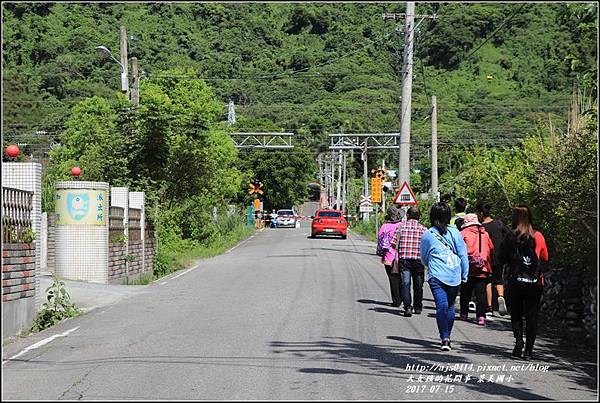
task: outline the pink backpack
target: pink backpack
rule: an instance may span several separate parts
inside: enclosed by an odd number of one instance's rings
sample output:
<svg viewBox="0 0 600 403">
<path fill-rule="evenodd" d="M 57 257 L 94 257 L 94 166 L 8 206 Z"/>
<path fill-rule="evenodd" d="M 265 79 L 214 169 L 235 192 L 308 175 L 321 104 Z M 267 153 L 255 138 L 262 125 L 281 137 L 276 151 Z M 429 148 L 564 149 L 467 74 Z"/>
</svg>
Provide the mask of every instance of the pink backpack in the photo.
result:
<svg viewBox="0 0 600 403">
<path fill-rule="evenodd" d="M 378 234 L 376 253 L 378 256 L 385 257 L 389 250 L 390 249 L 393 238 L 398 227 L 397 224 L 386 223 L 382 225 Z"/>
<path fill-rule="evenodd" d="M 469 263 L 469 276 L 474 277 L 484 277 L 491 272 L 491 256 L 493 245 L 484 227 L 480 225 L 469 225 L 471 226 L 464 227 L 460 232 L 466 244 Z"/>
</svg>

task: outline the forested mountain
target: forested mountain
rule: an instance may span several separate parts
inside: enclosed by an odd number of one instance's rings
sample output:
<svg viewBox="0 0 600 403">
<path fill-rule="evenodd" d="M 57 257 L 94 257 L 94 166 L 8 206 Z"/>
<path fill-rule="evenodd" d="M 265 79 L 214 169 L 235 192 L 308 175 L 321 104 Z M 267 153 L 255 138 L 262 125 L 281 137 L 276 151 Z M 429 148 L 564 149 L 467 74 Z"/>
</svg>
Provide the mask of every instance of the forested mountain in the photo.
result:
<svg viewBox="0 0 600 403">
<path fill-rule="evenodd" d="M 107 46 L 119 58 L 119 25 L 127 27 L 130 57 L 138 57 L 144 77 L 168 76 L 205 80 L 223 102 L 223 121 L 226 117 L 228 100 L 235 101 L 239 129 L 282 129 L 294 131 L 310 144 L 323 146 L 327 132 L 398 132 L 404 21 L 383 20 L 382 12 L 404 12 L 405 3 L 304 3 L 300 4 L 126 3 L 3 3 L 3 128 L 6 134 L 59 130 L 76 102 L 94 95 L 110 98 L 119 87 L 119 67 L 112 61 L 99 58 L 94 49 L 99 45 Z M 533 123 L 551 113 L 557 125 L 564 123 L 571 91 L 578 71 L 596 65 L 595 4 L 540 3 L 417 3 L 417 14 L 437 14 L 436 20 L 426 19 L 416 29 L 413 87 L 413 134 L 416 140 L 429 138 L 430 94 L 438 97 L 440 144 L 453 139 L 496 142 L 520 136 L 534 127 Z M 415 145 L 416 157 L 426 149 Z"/>
</svg>

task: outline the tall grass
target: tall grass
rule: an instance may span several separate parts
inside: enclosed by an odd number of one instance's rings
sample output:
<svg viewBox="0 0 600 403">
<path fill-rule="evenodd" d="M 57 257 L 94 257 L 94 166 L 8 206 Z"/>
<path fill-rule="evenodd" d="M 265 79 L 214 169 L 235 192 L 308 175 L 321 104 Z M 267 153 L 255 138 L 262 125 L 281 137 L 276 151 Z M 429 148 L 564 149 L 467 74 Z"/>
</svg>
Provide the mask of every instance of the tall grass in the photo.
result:
<svg viewBox="0 0 600 403">
<path fill-rule="evenodd" d="M 351 228 L 354 232 L 367 237 L 370 241 L 376 242 L 377 240 L 376 233 L 375 216 L 371 213 L 369 221 L 359 220 L 355 222 Z M 381 216 L 379 220 L 379 226 L 382 223 Z"/>
<path fill-rule="evenodd" d="M 245 221 L 238 216 L 234 216 L 220 219 L 214 224 L 217 229 L 209 238 L 202 242 L 191 239 L 182 239 L 177 235 L 171 234 L 163 239 L 159 244 L 157 253 L 154 260 L 154 278 L 158 279 L 178 270 L 187 268 L 197 259 L 212 257 L 221 254 L 233 246 L 240 241 L 248 237 L 254 232 L 254 228 L 247 227 Z"/>
</svg>

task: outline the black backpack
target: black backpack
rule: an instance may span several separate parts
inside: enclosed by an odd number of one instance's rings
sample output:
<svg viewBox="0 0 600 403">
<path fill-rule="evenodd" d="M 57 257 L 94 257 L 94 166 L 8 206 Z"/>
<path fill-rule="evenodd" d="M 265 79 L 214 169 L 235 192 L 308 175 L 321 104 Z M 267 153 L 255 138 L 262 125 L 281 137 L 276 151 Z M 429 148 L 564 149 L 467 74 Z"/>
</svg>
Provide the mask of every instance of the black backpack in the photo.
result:
<svg viewBox="0 0 600 403">
<path fill-rule="evenodd" d="M 535 250 L 535 240 L 529 237 L 522 239 L 516 239 L 515 241 L 511 267 L 511 278 L 517 282 L 526 283 L 537 284 L 540 277 L 540 265 Z"/>
<path fill-rule="evenodd" d="M 454 223 L 456 227 L 459 231 L 462 229 L 464 222 L 464 217 L 460 216 L 455 216 Z"/>
</svg>

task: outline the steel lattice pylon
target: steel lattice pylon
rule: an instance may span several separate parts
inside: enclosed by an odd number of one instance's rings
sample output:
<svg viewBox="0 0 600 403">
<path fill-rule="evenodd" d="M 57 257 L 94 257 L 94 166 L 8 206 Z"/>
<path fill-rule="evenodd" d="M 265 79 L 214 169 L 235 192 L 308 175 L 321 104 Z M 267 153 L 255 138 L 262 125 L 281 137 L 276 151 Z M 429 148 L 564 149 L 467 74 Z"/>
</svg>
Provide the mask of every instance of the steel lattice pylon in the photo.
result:
<svg viewBox="0 0 600 403">
<path fill-rule="evenodd" d="M 237 148 L 259 148 L 282 149 L 288 149 L 293 148 L 292 141 L 294 133 L 262 132 L 234 132 L 229 134 Z"/>
</svg>

